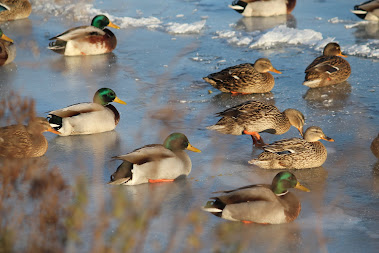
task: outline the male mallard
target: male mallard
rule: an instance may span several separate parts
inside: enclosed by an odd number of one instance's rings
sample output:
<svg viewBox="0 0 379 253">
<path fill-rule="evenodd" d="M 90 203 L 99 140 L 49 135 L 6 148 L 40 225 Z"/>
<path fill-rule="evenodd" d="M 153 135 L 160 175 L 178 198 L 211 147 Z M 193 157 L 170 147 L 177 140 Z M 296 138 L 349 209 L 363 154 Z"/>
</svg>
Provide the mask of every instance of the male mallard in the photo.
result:
<svg viewBox="0 0 379 253">
<path fill-rule="evenodd" d="M 167 137 L 163 144 L 153 144 L 144 146 L 125 155 L 113 157 L 115 159 L 123 160 L 123 163 L 118 167 L 116 172 L 111 175 L 111 180 L 108 184 L 125 185 L 136 185 L 146 183 L 166 182 L 173 181 L 179 177 L 188 175 L 190 173 L 192 165 L 190 158 L 184 151 L 185 149 L 196 152 L 201 152 L 200 150 L 192 146 L 185 135 L 181 133 L 173 133 Z"/>
<path fill-rule="evenodd" d="M 371 0 L 358 5 L 356 5 L 354 6 L 354 10 L 351 11 L 360 18 L 365 20 L 374 21 L 379 21 L 379 0 Z"/>
<path fill-rule="evenodd" d="M 379 159 L 379 133 L 378 135 L 372 142 L 370 147 L 373 154 Z"/>
<path fill-rule="evenodd" d="M 113 51 L 117 44 L 117 40 L 114 34 L 109 30 L 104 28 L 107 26 L 114 28 L 119 29 L 119 27 L 111 22 L 106 16 L 102 15 L 98 15 L 93 18 L 90 26 L 82 26 L 71 29 L 50 39 L 55 41 L 50 43 L 48 48 L 52 50 L 57 53 L 63 54 L 68 56 L 85 55 L 95 55 L 108 53 Z"/>
<path fill-rule="evenodd" d="M 81 103 L 76 104 L 57 110 L 49 112 L 48 116 L 49 122 L 54 129 L 58 131 L 61 136 L 99 133 L 114 130 L 120 119 L 120 115 L 116 108 L 108 103 L 115 102 L 122 104 L 127 104 L 118 98 L 113 90 L 109 88 L 100 88 L 95 94 L 93 98 L 93 102 Z"/>
<path fill-rule="evenodd" d="M 22 125 L 20 124 L 16 125 L 12 125 L 0 128 L 0 156 L 14 158 L 22 158 L 39 157 L 45 154 L 48 147 L 48 143 L 46 139 L 42 133 L 47 131 L 52 132 L 58 134 L 58 132 L 51 128 L 51 127 L 45 118 L 38 117 L 30 120 L 27 126 Z"/>
<path fill-rule="evenodd" d="M 8 37 L 3 33 L 1 29 L 0 30 L 0 66 L 2 66 L 12 62 L 15 58 L 16 54 L 16 48 L 13 42 L 13 40 Z"/>
<path fill-rule="evenodd" d="M 296 3 L 296 0 L 235 0 L 229 7 L 235 10 L 244 16 L 250 17 L 253 16 L 265 16 L 263 17 L 282 15 L 286 14 L 290 14 L 295 7 Z"/>
<path fill-rule="evenodd" d="M 281 72 L 275 69 L 267 58 L 259 58 L 254 64 L 246 63 L 230 67 L 215 73 L 209 75 L 203 79 L 214 87 L 218 89 L 223 92 L 240 93 L 246 94 L 257 93 L 265 93 L 271 91 L 275 84 L 274 77 L 267 71 L 271 71 L 276 73 L 281 74 Z"/>
<path fill-rule="evenodd" d="M 313 88 L 322 87 L 340 83 L 348 79 L 351 73 L 351 69 L 349 63 L 344 59 L 338 56 L 348 57 L 342 54 L 340 46 L 336 43 L 329 43 L 324 47 L 323 55 L 318 57 L 307 67 L 305 71 L 306 75 L 303 85 Z"/>
<path fill-rule="evenodd" d="M 209 201 L 203 209 L 204 210 L 222 218 L 233 221 L 241 221 L 245 223 L 279 224 L 291 222 L 297 218 L 301 209 L 301 204 L 295 195 L 287 190 L 291 188 L 295 188 L 304 191 L 309 192 L 310 190 L 300 184 L 292 173 L 288 172 L 279 172 L 274 178 L 271 185 L 266 184 L 250 185 L 233 190 L 216 192 L 225 194 L 216 197 L 212 197 L 213 201 Z"/>
<path fill-rule="evenodd" d="M 264 152 L 259 155 L 257 159 L 253 159 L 248 162 L 265 169 L 299 169 L 319 167 L 326 161 L 327 155 L 327 151 L 323 144 L 318 140 L 322 139 L 328 141 L 334 142 L 335 141 L 325 135 L 320 127 L 310 126 L 304 134 L 304 139 L 298 138 L 284 139 L 265 146 L 263 148 Z"/>
<path fill-rule="evenodd" d="M 27 0 L 0 0 L 0 22 L 14 20 L 27 18 L 30 14 L 32 10 L 31 3 Z"/>
<path fill-rule="evenodd" d="M 223 117 L 214 125 L 206 127 L 207 129 L 214 130 L 226 134 L 238 135 L 247 134 L 252 136 L 254 144 L 258 146 L 264 145 L 263 141 L 259 133 L 262 132 L 266 132 L 279 135 L 287 132 L 290 128 L 292 126 L 296 127 L 302 136 L 304 122 L 305 120 L 304 115 L 299 111 L 295 109 L 287 109 L 281 113 L 276 106 L 256 101 L 249 101 L 238 105 L 216 114 Z"/>
</svg>

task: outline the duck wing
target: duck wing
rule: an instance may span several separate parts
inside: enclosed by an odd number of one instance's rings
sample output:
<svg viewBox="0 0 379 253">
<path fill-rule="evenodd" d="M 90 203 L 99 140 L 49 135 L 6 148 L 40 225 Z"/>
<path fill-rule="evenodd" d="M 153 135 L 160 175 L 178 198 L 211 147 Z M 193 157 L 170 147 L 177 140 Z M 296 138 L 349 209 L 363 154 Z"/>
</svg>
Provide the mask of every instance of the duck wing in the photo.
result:
<svg viewBox="0 0 379 253">
<path fill-rule="evenodd" d="M 310 143 L 305 140 L 300 138 L 290 138 L 292 139 L 287 139 L 281 140 L 265 146 L 262 148 L 266 151 L 273 153 L 280 153 L 287 152 L 294 153 L 298 153 L 302 152 L 306 150 L 309 144 Z"/>
<path fill-rule="evenodd" d="M 96 27 L 92 26 L 80 26 L 68 30 L 56 36 L 49 39 L 50 40 L 62 40 L 64 41 L 75 40 L 83 37 L 97 35 L 103 36 L 105 33 L 104 31 Z"/>
<path fill-rule="evenodd" d="M 224 111 L 216 114 L 217 116 L 230 117 L 237 118 L 242 115 L 248 115 L 255 118 L 261 118 L 266 116 L 271 113 L 280 113 L 280 112 L 275 106 L 271 105 L 267 105 L 267 104 L 256 101 L 249 101 L 236 106 L 235 106 Z"/>
<path fill-rule="evenodd" d="M 112 157 L 114 159 L 122 160 L 127 161 L 134 164 L 140 165 L 145 163 L 159 161 L 163 159 L 176 157 L 176 155 L 170 150 L 164 147 L 163 145 L 159 144 L 150 144 L 152 145 L 147 145 L 138 149 L 137 149 L 130 153 L 124 155 Z"/>
<path fill-rule="evenodd" d="M 104 110 L 104 106 L 100 105 L 100 104 L 88 102 L 89 103 L 80 103 L 76 104 L 57 110 L 49 112 L 49 114 L 58 116 L 62 118 L 71 117 L 76 116 L 83 113 L 87 113 L 91 112 L 100 111 Z"/>
</svg>

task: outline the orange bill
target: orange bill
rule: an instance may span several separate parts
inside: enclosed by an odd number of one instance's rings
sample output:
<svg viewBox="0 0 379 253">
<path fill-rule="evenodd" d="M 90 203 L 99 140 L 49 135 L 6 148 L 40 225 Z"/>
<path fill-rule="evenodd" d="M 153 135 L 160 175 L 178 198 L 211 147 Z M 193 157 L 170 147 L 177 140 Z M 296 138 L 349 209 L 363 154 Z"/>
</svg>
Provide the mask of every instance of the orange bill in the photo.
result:
<svg viewBox="0 0 379 253">
<path fill-rule="evenodd" d="M 108 26 L 116 29 L 120 29 L 120 27 L 116 25 L 111 22 L 109 22 Z"/>
<path fill-rule="evenodd" d="M 123 101 L 117 97 L 116 97 L 113 102 L 114 102 L 126 105 L 127 103 Z"/>
<path fill-rule="evenodd" d="M 335 140 L 329 137 L 325 136 L 323 137 L 320 138 L 322 139 L 330 142 L 334 142 Z"/>
<path fill-rule="evenodd" d="M 49 127 L 47 131 L 52 133 L 60 135 L 61 133 L 55 130 L 54 128 L 50 127 Z"/>
<path fill-rule="evenodd" d="M 4 34 L 2 34 L 0 38 L 7 41 L 12 42 L 14 41 L 8 37 Z"/>
<path fill-rule="evenodd" d="M 202 151 L 198 149 L 193 146 L 189 143 L 186 149 L 194 152 L 200 152 Z"/>
<path fill-rule="evenodd" d="M 340 53 L 336 55 L 347 58 L 347 56 L 342 54 L 343 53 Z"/>
<path fill-rule="evenodd" d="M 302 185 L 298 182 L 297 182 L 296 186 L 294 188 L 307 192 L 310 192 L 310 190 Z"/>
<path fill-rule="evenodd" d="M 283 73 L 273 67 L 270 69 L 270 71 L 278 74 L 282 74 Z"/>
</svg>

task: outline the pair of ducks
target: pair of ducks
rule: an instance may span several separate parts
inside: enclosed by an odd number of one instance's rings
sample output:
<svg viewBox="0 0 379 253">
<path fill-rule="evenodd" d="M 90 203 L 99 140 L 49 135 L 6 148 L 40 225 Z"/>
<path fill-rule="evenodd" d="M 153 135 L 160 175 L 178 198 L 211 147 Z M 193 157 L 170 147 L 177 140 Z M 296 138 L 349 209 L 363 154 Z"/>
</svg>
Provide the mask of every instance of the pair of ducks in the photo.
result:
<svg viewBox="0 0 379 253">
<path fill-rule="evenodd" d="M 50 39 L 55 41 L 50 43 L 48 48 L 55 52 L 68 56 L 87 55 L 95 55 L 108 53 L 113 51 L 117 44 L 117 40 L 114 34 L 109 29 L 105 29 L 107 26 L 118 29 L 120 28 L 111 22 L 105 15 L 96 15 L 93 19 L 90 26 L 82 26 L 71 29 Z M 16 53 L 16 48 L 12 40 L 4 35 L 0 28 L 0 66 L 10 63 L 15 59 Z"/>
<path fill-rule="evenodd" d="M 246 63 L 230 67 L 215 73 L 209 75 L 203 79 L 214 87 L 223 92 L 229 92 L 233 94 L 267 93 L 273 89 L 275 83 L 274 78 L 269 72 L 270 71 L 280 74 L 282 73 L 273 67 L 269 59 L 263 58 L 259 58 L 254 64 Z M 342 54 L 340 46 L 336 43 L 328 43 L 323 50 L 323 55 L 316 58 L 305 70 L 306 75 L 303 85 L 313 88 L 322 87 L 337 84 L 347 80 L 351 73 L 351 69 L 349 63 L 344 59 L 340 57 L 347 57 Z"/>
</svg>

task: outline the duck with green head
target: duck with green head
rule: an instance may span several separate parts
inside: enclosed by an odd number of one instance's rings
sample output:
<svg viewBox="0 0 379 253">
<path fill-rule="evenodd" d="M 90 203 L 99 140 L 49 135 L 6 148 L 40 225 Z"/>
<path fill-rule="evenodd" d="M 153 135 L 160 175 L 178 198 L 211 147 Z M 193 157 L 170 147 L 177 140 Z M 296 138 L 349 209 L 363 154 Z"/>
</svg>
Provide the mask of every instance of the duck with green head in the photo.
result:
<svg viewBox="0 0 379 253">
<path fill-rule="evenodd" d="M 93 18 L 90 26 L 82 26 L 73 28 L 69 30 L 50 39 L 50 40 L 56 40 L 50 43 L 48 48 L 55 52 L 68 56 L 87 55 L 95 55 L 108 53 L 113 51 L 117 44 L 117 40 L 115 36 L 109 29 L 105 29 L 106 25 L 113 28 L 119 29 L 119 27 L 111 22 L 105 15 L 98 15 Z"/>
<path fill-rule="evenodd" d="M 7 21 L 22 19 L 26 18 L 31 14 L 32 8 L 31 3 L 27 0 L 0 0 L 0 22 Z"/>
<path fill-rule="evenodd" d="M 123 162 L 111 176 L 111 180 L 108 184 L 119 185 L 136 185 L 146 183 L 170 182 L 182 176 L 186 176 L 190 173 L 192 166 L 191 160 L 184 150 L 189 150 L 195 152 L 201 152 L 200 150 L 192 146 L 185 135 L 181 133 L 171 133 L 165 140 L 163 144 L 153 144 L 144 146 L 125 155 L 113 157 L 115 159 L 122 160 Z"/>
<path fill-rule="evenodd" d="M 120 115 L 116 108 L 108 103 L 114 102 L 122 104 L 126 104 L 125 102 L 118 98 L 113 90 L 109 88 L 100 88 L 95 94 L 93 98 L 93 102 L 79 103 L 57 110 L 49 112 L 47 117 L 52 127 L 59 132 L 61 136 L 91 134 L 104 132 L 114 130 L 120 119 Z"/>
<path fill-rule="evenodd" d="M 295 188 L 304 191 L 309 192 L 310 190 L 300 184 L 294 175 L 289 172 L 279 172 L 274 178 L 271 185 L 266 184 L 252 185 L 247 186 L 232 190 L 216 192 L 214 193 L 223 194 L 216 197 L 212 197 L 213 201 L 209 201 L 203 209 L 204 210 L 222 218 L 233 221 L 241 221 L 245 223 L 278 224 L 291 222 L 297 218 L 301 209 L 301 204 L 295 195 L 287 190 L 291 188 Z"/>
<path fill-rule="evenodd" d="M 15 59 L 16 55 L 16 48 L 13 42 L 13 40 L 6 36 L 0 28 L 0 66 L 2 66 L 10 63 Z"/>
</svg>

